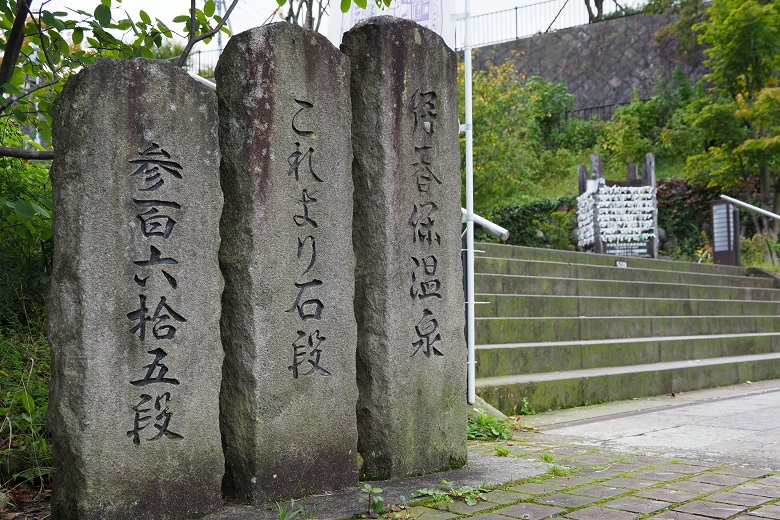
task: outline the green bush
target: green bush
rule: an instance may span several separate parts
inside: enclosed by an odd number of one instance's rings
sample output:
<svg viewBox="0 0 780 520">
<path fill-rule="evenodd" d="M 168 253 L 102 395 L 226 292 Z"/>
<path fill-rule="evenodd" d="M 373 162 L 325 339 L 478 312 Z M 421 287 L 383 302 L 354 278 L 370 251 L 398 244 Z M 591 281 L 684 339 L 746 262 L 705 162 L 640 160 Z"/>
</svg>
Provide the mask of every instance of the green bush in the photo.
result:
<svg viewBox="0 0 780 520">
<path fill-rule="evenodd" d="M 45 421 L 48 404 L 48 383 L 50 376 L 50 357 L 48 344 L 42 334 L 35 335 L 15 334 L 7 329 L 0 331 L 0 394 L 0 488 L 8 482 L 28 481 L 36 484 L 47 480 L 51 474 L 51 451 L 46 430 Z"/>
<path fill-rule="evenodd" d="M 593 149 L 597 143 L 599 135 L 605 124 L 595 115 L 589 120 L 585 120 L 575 117 L 571 117 L 561 122 L 560 126 L 553 135 L 553 140 L 557 148 L 567 149 L 573 151 L 585 151 Z"/>
<path fill-rule="evenodd" d="M 626 163 L 641 163 L 645 154 L 651 150 L 651 141 L 643 136 L 639 117 L 630 110 L 623 110 L 619 108 L 611 120 L 605 124 L 598 140 L 597 150 L 605 155 L 606 167 L 613 171 L 624 170 Z"/>
<path fill-rule="evenodd" d="M 704 248 L 706 244 L 701 232 L 706 229 L 711 240 L 711 232 L 710 228 L 712 219 L 711 201 L 717 200 L 722 193 L 749 203 L 755 203 L 756 193 L 753 180 L 743 185 L 737 185 L 725 191 L 718 187 L 713 187 L 684 178 L 659 180 L 657 186 L 658 214 L 659 225 L 667 232 L 667 240 L 677 242 L 676 251 L 664 251 L 677 259 L 697 260 L 700 255 L 698 251 Z M 755 233 L 750 215 L 743 211 L 741 221 L 742 234 L 749 236 Z"/>
<path fill-rule="evenodd" d="M 540 223 L 550 223 L 554 222 L 561 217 L 553 217 L 553 213 L 567 213 L 576 207 L 576 198 L 571 196 L 564 196 L 553 199 L 539 199 L 526 204 L 509 204 L 495 208 L 489 216 L 492 221 L 509 230 L 510 234 L 508 243 L 515 245 L 534 247 L 543 247 L 548 244 L 544 237 L 540 237 L 538 232 Z"/>
<path fill-rule="evenodd" d="M 44 301 L 46 285 L 51 268 L 52 246 L 51 223 L 51 189 L 46 165 L 3 157 L 0 161 L 0 263 L 0 487 L 8 481 L 24 480 L 36 483 L 47 479 L 51 472 L 51 454 L 45 427 L 50 371 L 50 353 L 44 334 Z M 6 146 L 20 146 L 24 139 L 16 128 L 6 120 L 0 120 L 0 141 Z"/>
<path fill-rule="evenodd" d="M 511 202 L 527 202 L 536 198 L 571 192 L 569 186 L 573 181 L 576 190 L 576 165 L 582 153 L 556 148 L 555 144 L 561 127 L 565 125 L 565 114 L 573 105 L 573 97 L 564 83 L 555 83 L 538 76 L 526 77 L 515 69 L 511 62 L 507 61 L 500 65 L 476 72 L 473 77 L 474 151 L 474 206 L 477 213 L 483 215 L 493 207 Z M 462 135 L 462 156 L 465 161 L 465 139 Z M 461 106 L 463 106 L 463 86 L 461 85 Z M 465 162 L 461 170 L 465 176 Z M 465 192 L 461 195 L 465 206 Z M 566 136 L 575 140 L 575 135 Z"/>
<path fill-rule="evenodd" d="M 576 208 L 571 208 L 567 211 L 553 211 L 548 220 L 537 220 L 535 223 L 543 234 L 546 242 L 552 249 L 574 249 L 576 246 L 576 241 L 574 240 L 573 231 L 576 226 Z"/>
<path fill-rule="evenodd" d="M 51 268 L 52 249 L 51 230 L 51 191 L 47 167 L 38 163 L 28 162 L 0 156 L 0 327 L 22 327 L 35 326 L 42 321 L 45 288 Z M 0 138 L 6 146 L 19 146 L 22 140 L 20 133 L 5 120 L 0 120 Z"/>
</svg>

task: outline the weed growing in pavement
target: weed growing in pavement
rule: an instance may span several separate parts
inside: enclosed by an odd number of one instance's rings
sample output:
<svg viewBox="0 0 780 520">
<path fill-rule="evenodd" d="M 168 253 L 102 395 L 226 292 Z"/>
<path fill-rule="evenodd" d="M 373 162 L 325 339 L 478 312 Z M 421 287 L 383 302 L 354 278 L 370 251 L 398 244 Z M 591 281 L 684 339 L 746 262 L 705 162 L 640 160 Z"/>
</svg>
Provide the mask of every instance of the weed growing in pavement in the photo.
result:
<svg viewBox="0 0 780 520">
<path fill-rule="evenodd" d="M 548 452 L 544 452 L 540 454 L 539 459 L 540 461 L 548 463 L 552 463 L 556 461 L 554 455 Z"/>
<path fill-rule="evenodd" d="M 516 405 L 515 408 L 520 416 L 530 415 L 534 415 L 539 413 L 530 403 L 526 397 L 522 397 L 519 409 L 518 410 Z"/>
<path fill-rule="evenodd" d="M 367 495 L 360 498 L 360 502 L 366 504 L 367 509 L 356 513 L 356 516 L 363 518 L 379 518 L 384 511 L 385 507 L 383 498 L 378 494 L 382 492 L 382 489 L 371 485 L 370 483 L 366 483 L 360 490 Z"/>
<path fill-rule="evenodd" d="M 499 445 L 498 445 L 494 447 L 494 451 L 496 455 L 497 456 L 502 457 L 506 457 L 510 455 L 510 451 L 507 447 Z"/>
<path fill-rule="evenodd" d="M 571 473 L 572 471 L 571 469 L 563 466 L 557 465 L 552 465 L 547 469 L 547 474 L 553 476 L 565 476 Z"/>
<path fill-rule="evenodd" d="M 465 486 L 455 489 L 453 482 L 444 480 L 439 483 L 447 489 L 427 488 L 420 488 L 410 496 L 414 498 L 421 497 L 429 497 L 434 502 L 451 502 L 455 499 L 463 500 L 467 505 L 472 506 L 481 500 L 485 502 L 488 490 L 481 488 L 477 488 L 470 486 Z"/>
<path fill-rule="evenodd" d="M 506 440 L 511 438 L 511 426 L 509 422 L 505 420 L 501 420 L 487 414 L 484 409 L 474 409 L 479 412 L 476 418 L 468 417 L 468 439 L 477 440 Z"/>
<path fill-rule="evenodd" d="M 279 502 L 275 502 L 275 506 L 277 510 L 277 520 L 293 520 L 301 511 L 300 507 L 296 506 L 293 499 L 291 500 L 289 506 L 285 503 Z"/>
</svg>

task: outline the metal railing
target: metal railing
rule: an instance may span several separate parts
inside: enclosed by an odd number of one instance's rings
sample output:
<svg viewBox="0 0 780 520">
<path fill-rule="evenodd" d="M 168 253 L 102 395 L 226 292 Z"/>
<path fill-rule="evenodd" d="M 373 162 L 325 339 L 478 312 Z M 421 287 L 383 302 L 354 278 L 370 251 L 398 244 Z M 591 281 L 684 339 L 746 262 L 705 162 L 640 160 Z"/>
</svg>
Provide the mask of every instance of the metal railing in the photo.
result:
<svg viewBox="0 0 780 520">
<path fill-rule="evenodd" d="M 205 78 L 213 78 L 216 65 L 220 55 L 220 50 L 193 51 L 188 57 L 184 66 L 184 70 Z M 174 63 L 179 59 L 177 58 L 170 58 Z"/>
<path fill-rule="evenodd" d="M 603 105 L 572 110 L 567 110 L 565 113 L 565 119 L 576 118 L 584 120 L 590 120 L 594 116 L 603 121 L 609 121 L 612 117 L 618 107 L 628 105 L 632 102 L 621 102 L 623 103 L 618 103 Z M 643 102 L 648 100 L 642 99 Z"/>
<path fill-rule="evenodd" d="M 457 20 L 456 25 L 456 50 L 462 50 L 465 31 L 465 24 L 469 22 L 469 35 L 472 48 L 495 44 L 585 24 L 589 22 L 587 11 L 582 0 L 547 0 L 541 2 L 486 14 L 473 16 L 466 20 Z M 638 4 L 638 1 L 621 2 L 621 5 L 614 1 L 604 3 L 603 19 L 626 14 L 633 14 L 633 10 L 625 11 L 626 4 Z"/>
</svg>

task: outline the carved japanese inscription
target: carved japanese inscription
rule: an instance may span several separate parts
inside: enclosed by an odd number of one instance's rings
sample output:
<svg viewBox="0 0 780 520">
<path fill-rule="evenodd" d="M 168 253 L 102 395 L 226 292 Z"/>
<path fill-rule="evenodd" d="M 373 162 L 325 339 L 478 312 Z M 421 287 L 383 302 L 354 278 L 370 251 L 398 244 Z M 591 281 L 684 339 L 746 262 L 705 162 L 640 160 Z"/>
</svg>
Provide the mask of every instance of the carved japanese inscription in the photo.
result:
<svg viewBox="0 0 780 520">
<path fill-rule="evenodd" d="M 133 280 L 140 288 L 138 299 L 139 307 L 126 315 L 133 325 L 128 332 L 136 337 L 140 347 L 155 359 L 141 369 L 143 377 L 129 382 L 133 387 L 148 387 L 152 394 L 142 393 L 138 395 L 139 401 L 130 408 L 134 413 L 132 428 L 126 434 L 137 446 L 142 440 L 155 441 L 162 439 L 178 440 L 184 437 L 170 429 L 173 412 L 169 405 L 172 400 L 171 387 L 180 385 L 178 378 L 166 377 L 169 369 L 162 361 L 169 355 L 162 347 L 162 341 L 173 339 L 180 325 L 188 320 L 169 305 L 165 296 L 160 296 L 157 304 L 152 303 L 153 310 L 147 306 L 147 297 L 144 291 L 151 276 L 159 271 L 159 278 L 167 282 L 168 290 L 177 290 L 178 282 L 171 270 L 179 263 L 176 259 L 164 256 L 152 241 L 164 248 L 164 242 L 170 239 L 176 221 L 172 216 L 173 211 L 182 210 L 182 205 L 173 200 L 139 199 L 133 194 L 132 200 L 135 205 L 148 211 L 134 215 L 142 224 L 140 231 L 150 242 L 149 258 L 132 261 L 139 273 L 134 274 Z M 176 193 L 173 181 L 183 181 L 181 164 L 171 159 L 171 154 L 155 142 L 138 152 L 138 157 L 127 161 L 138 168 L 129 175 L 143 179 L 136 191 L 143 192 L 156 191 Z M 154 427 L 152 431 L 143 432 L 150 424 Z M 151 335 L 146 335 L 147 323 L 151 329 Z M 164 173 L 169 175 L 167 187 Z"/>
<path fill-rule="evenodd" d="M 68 520 L 183 518 L 202 515 L 221 506 L 224 462 L 219 424 L 219 402 L 223 357 L 219 326 L 223 280 L 218 264 L 219 220 L 224 204 L 219 182 L 220 155 L 217 131 L 217 100 L 214 92 L 192 80 L 185 72 L 168 63 L 146 60 L 101 60 L 70 77 L 56 103 L 53 135 L 58 152 L 53 164 L 55 254 L 49 304 L 49 334 L 53 357 L 48 420 L 57 472 L 52 499 L 52 517 Z"/>
<path fill-rule="evenodd" d="M 436 257 L 441 247 L 441 237 L 436 227 L 436 223 L 438 206 L 435 201 L 436 194 L 431 183 L 441 184 L 441 179 L 435 172 L 438 166 L 432 155 L 431 139 L 435 133 L 437 95 L 433 90 L 421 93 L 417 88 L 408 101 L 407 106 L 413 122 L 412 131 L 414 149 L 410 166 L 414 172 L 420 202 L 413 204 L 409 221 L 412 231 L 412 240 L 415 252 L 419 253 L 423 264 L 422 279 L 418 278 L 418 272 L 421 262 L 417 257 L 412 257 L 414 264 L 411 275 L 410 295 L 421 318 L 414 328 L 415 335 L 412 342 L 411 356 L 421 354 L 427 358 L 445 355 L 435 345 L 443 339 L 431 304 L 425 301 L 429 297 L 440 297 L 441 283 L 439 279 L 431 277 L 435 274 L 438 261 Z"/>
<path fill-rule="evenodd" d="M 356 324 L 351 304 L 354 298 L 354 255 L 352 247 L 351 113 L 348 88 L 349 74 L 347 59 L 322 36 L 282 22 L 234 35 L 222 55 L 216 71 L 218 97 L 220 101 L 220 136 L 223 152 L 222 185 L 229 203 L 221 221 L 222 244 L 220 258 L 226 281 L 222 327 L 226 356 L 225 372 L 235 376 L 223 383 L 221 418 L 226 456 L 225 494 L 242 501 L 261 502 L 340 488 L 357 483 L 355 402 L 358 394 L 355 379 Z"/>
<path fill-rule="evenodd" d="M 365 21 L 345 34 L 342 48 L 352 63 L 353 134 L 355 201 L 353 241 L 357 258 L 355 311 L 358 321 L 358 408 L 359 449 L 364 461 L 363 471 L 366 478 L 391 478 L 434 471 L 466 460 L 463 440 L 466 354 L 464 342 L 462 272 L 460 261 L 460 187 L 455 56 L 437 35 L 407 20 L 379 17 Z"/>
<path fill-rule="evenodd" d="M 315 193 L 323 179 L 315 173 L 312 161 L 315 150 L 313 146 L 313 137 L 317 134 L 312 130 L 301 130 L 296 124 L 296 118 L 307 119 L 300 113 L 313 109 L 315 104 L 304 100 L 294 99 L 295 103 L 301 107 L 294 114 L 291 121 L 291 128 L 297 137 L 308 141 L 305 147 L 307 151 L 302 154 L 300 140 L 294 143 L 295 149 L 288 158 L 289 169 L 287 175 L 294 175 L 296 190 L 300 188 L 301 194 L 299 211 L 292 217 L 301 234 L 312 233 L 297 237 L 296 257 L 307 266 L 299 274 L 299 280 L 294 283 L 298 293 L 288 312 L 296 312 L 301 321 L 292 345 L 291 357 L 293 362 L 287 367 L 294 379 L 308 375 L 331 376 L 330 372 L 323 367 L 321 359 L 326 340 L 319 330 L 325 308 L 323 301 L 315 296 L 327 290 L 323 285 L 323 281 L 308 275 L 317 262 L 316 248 L 318 224 L 314 218 L 314 204 L 319 201 L 308 191 Z M 303 173 L 307 175 L 298 174 L 302 164 L 304 164 Z"/>
</svg>

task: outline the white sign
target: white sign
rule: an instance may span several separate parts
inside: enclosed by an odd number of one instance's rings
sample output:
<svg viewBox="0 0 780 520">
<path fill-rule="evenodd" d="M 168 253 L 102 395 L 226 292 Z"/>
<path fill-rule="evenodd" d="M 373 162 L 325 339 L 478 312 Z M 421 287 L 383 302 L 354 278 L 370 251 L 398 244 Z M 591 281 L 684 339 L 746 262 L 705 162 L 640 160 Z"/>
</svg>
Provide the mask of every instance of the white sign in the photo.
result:
<svg viewBox="0 0 780 520">
<path fill-rule="evenodd" d="M 729 251 L 732 245 L 731 238 L 734 234 L 734 223 L 728 212 L 733 212 L 733 206 L 730 204 L 713 205 L 713 250 L 716 252 Z"/>
<path fill-rule="evenodd" d="M 366 9 L 360 8 L 353 4 L 349 11 L 345 13 L 333 13 L 330 17 L 328 37 L 337 48 L 341 43 L 343 34 L 361 21 L 370 17 L 387 15 L 412 20 L 440 35 L 451 48 L 455 48 L 455 22 L 451 20 L 451 16 L 454 12 L 454 0 L 393 0 L 389 7 L 381 8 L 377 7 L 374 0 L 367 0 L 368 4 Z"/>
<path fill-rule="evenodd" d="M 625 256 L 651 255 L 649 239 L 656 238 L 656 189 L 650 186 L 628 187 L 599 185 L 596 191 L 587 191 L 577 198 L 578 206 L 577 212 L 578 226 L 578 244 L 581 249 L 595 244 L 597 235 L 604 246 L 604 253 Z"/>
</svg>

